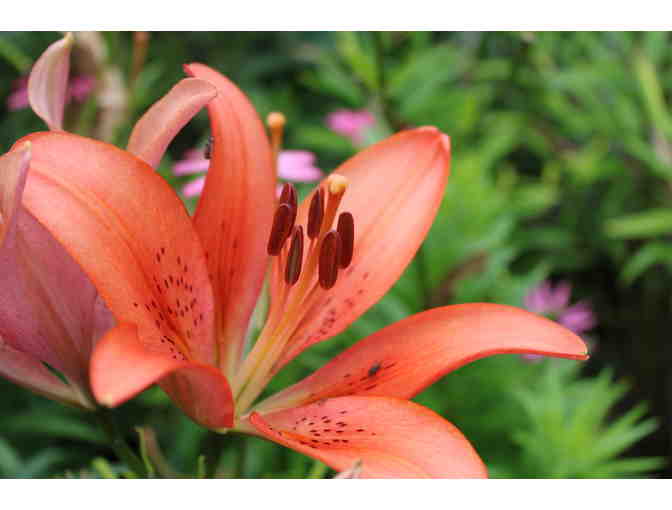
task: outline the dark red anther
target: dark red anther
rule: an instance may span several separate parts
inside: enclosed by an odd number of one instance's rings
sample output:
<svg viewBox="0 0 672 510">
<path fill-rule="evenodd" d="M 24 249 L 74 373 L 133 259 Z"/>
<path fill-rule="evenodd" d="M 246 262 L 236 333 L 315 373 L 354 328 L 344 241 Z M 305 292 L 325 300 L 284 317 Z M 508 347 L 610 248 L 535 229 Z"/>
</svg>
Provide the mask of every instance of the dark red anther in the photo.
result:
<svg viewBox="0 0 672 510">
<path fill-rule="evenodd" d="M 347 268 L 352 261 L 354 248 L 354 220 L 353 215 L 349 212 L 344 212 L 339 215 L 337 227 L 341 243 L 341 248 L 339 260 L 339 266 L 342 268 Z"/>
<path fill-rule="evenodd" d="M 267 249 L 268 254 L 274 256 L 279 254 L 293 226 L 292 218 L 293 214 L 291 206 L 287 204 L 280 204 L 276 211 L 271 232 L 269 238 Z"/>
<path fill-rule="evenodd" d="M 301 273 L 302 266 L 304 239 L 302 226 L 295 226 L 293 232 L 287 262 L 285 273 L 285 282 L 290 286 L 295 284 L 298 280 Z"/>
<path fill-rule="evenodd" d="M 320 250 L 318 271 L 319 283 L 322 288 L 326 290 L 332 288 L 335 284 L 337 279 L 341 245 L 340 237 L 337 231 L 331 230 L 325 236 L 322 242 Z"/>
<path fill-rule="evenodd" d="M 290 183 L 284 183 L 281 190 L 281 194 L 279 200 L 280 205 L 284 203 L 294 207 L 292 208 L 297 208 L 297 195 L 295 187 Z"/>
<path fill-rule="evenodd" d="M 313 195 L 309 208 L 307 228 L 307 236 L 311 239 L 315 239 L 320 233 L 324 215 L 324 192 L 322 188 L 318 188 Z"/>
<path fill-rule="evenodd" d="M 298 207 L 296 188 L 290 183 L 285 183 L 282 188 L 281 194 L 279 200 L 279 204 L 285 204 L 289 205 L 292 209 L 291 225 L 293 226 L 295 224 Z"/>
</svg>

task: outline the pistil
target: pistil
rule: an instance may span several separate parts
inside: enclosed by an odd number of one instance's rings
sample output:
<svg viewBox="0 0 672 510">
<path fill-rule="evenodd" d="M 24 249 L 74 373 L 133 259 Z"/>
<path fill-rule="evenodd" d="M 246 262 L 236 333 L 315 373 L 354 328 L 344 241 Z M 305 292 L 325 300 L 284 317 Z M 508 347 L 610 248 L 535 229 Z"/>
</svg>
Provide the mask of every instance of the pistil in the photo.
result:
<svg viewBox="0 0 672 510">
<path fill-rule="evenodd" d="M 270 112 L 265 120 L 270 132 L 271 145 L 276 173 L 277 176 L 277 161 L 282 145 L 284 131 L 284 127 L 286 123 L 286 118 L 281 112 Z"/>
</svg>

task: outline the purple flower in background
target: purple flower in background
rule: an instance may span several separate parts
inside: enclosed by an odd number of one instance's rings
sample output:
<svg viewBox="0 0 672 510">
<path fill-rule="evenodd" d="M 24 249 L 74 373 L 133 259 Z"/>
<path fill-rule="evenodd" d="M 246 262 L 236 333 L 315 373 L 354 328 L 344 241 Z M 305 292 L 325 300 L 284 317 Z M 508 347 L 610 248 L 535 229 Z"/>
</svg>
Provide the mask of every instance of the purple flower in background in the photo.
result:
<svg viewBox="0 0 672 510">
<path fill-rule="evenodd" d="M 530 311 L 547 317 L 559 323 L 579 335 L 595 327 L 596 319 L 591 306 L 586 302 L 580 302 L 570 305 L 571 287 L 570 282 L 562 281 L 554 287 L 547 279 L 533 289 L 524 299 L 524 307 Z M 536 360 L 542 357 L 538 355 L 521 355 L 525 360 Z"/>
<path fill-rule="evenodd" d="M 278 161 L 278 178 L 296 182 L 312 182 L 320 180 L 324 173 L 315 166 L 316 155 L 312 152 L 300 150 L 285 150 L 279 152 Z M 173 167 L 174 175 L 181 176 L 207 172 L 210 162 L 205 156 L 203 150 L 191 149 L 184 153 L 184 158 L 176 163 Z M 185 197 L 192 197 L 200 195 L 205 183 L 205 175 L 189 182 L 182 187 L 182 192 Z"/>
<path fill-rule="evenodd" d="M 339 134 L 349 138 L 355 144 L 363 144 L 363 136 L 366 129 L 375 123 L 375 118 L 369 111 L 365 110 L 356 111 L 350 110 L 339 110 L 329 114 L 326 119 L 326 123 L 329 129 Z"/>
<path fill-rule="evenodd" d="M 68 103 L 73 100 L 80 103 L 86 100 L 93 90 L 95 86 L 95 80 L 92 76 L 82 75 L 71 78 L 67 88 L 66 102 Z M 24 76 L 16 80 L 13 85 L 13 92 L 7 97 L 7 108 L 11 111 L 19 110 L 29 106 L 28 95 L 28 77 Z"/>
</svg>

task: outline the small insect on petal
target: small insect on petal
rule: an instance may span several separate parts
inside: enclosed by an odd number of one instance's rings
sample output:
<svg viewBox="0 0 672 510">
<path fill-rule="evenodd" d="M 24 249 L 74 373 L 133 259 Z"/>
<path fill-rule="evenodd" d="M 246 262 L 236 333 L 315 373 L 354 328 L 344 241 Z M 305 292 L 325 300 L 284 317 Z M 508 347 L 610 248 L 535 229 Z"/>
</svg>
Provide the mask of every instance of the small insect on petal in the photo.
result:
<svg viewBox="0 0 672 510">
<path fill-rule="evenodd" d="M 342 268 L 347 268 L 350 264 L 352 260 L 354 247 L 354 219 L 352 214 L 348 212 L 344 212 L 339 215 L 337 229 L 341 242 L 341 248 L 339 260 L 339 266 Z"/>
<path fill-rule="evenodd" d="M 338 274 L 338 266 L 340 255 L 341 246 L 340 237 L 337 231 L 332 230 L 326 234 L 322 242 L 319 259 L 319 283 L 322 288 L 327 290 L 333 287 L 336 282 Z"/>
<path fill-rule="evenodd" d="M 287 204 L 280 204 L 276 211 L 267 247 L 267 251 L 269 255 L 278 255 L 280 252 L 293 226 L 292 218 L 294 214 L 291 207 Z"/>
<path fill-rule="evenodd" d="M 377 362 L 371 366 L 368 371 L 367 375 L 368 377 L 372 377 L 376 375 L 380 369 L 381 367 L 381 362 Z"/>
<path fill-rule="evenodd" d="M 322 188 L 318 188 L 315 192 L 312 197 L 309 209 L 307 228 L 307 234 L 310 239 L 314 239 L 319 235 L 323 220 L 324 214 L 324 193 Z"/>
<path fill-rule="evenodd" d="M 295 226 L 293 233 L 286 266 L 285 277 L 285 282 L 290 286 L 295 284 L 298 280 L 301 273 L 303 254 L 303 228 L 300 226 Z"/>
<path fill-rule="evenodd" d="M 207 159 L 211 159 L 212 154 L 212 150 L 214 141 L 214 137 L 213 136 L 209 136 L 207 143 L 206 142 L 204 157 Z"/>
</svg>

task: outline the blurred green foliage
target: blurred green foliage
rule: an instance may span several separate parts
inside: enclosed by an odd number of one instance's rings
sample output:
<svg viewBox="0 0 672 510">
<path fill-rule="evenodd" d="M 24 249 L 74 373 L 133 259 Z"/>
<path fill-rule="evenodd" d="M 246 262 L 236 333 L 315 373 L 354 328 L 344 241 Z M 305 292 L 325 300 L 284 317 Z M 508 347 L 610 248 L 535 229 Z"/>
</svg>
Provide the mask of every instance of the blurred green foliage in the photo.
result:
<svg viewBox="0 0 672 510">
<path fill-rule="evenodd" d="M 395 321 L 429 307 L 462 302 L 489 301 L 520 306 L 527 291 L 546 277 L 571 280 L 579 298 L 589 298 L 597 310 L 599 324 L 592 339 L 596 349 L 586 369 L 575 362 L 552 360 L 530 363 L 515 356 L 497 356 L 465 366 L 425 391 L 416 399 L 453 421 L 473 443 L 495 477 L 613 477 L 666 475 L 669 454 L 672 350 L 667 344 L 672 268 L 672 209 L 669 201 L 672 190 L 672 57 L 669 33 L 567 32 L 541 33 L 219 33 L 151 33 L 146 62 L 130 87 L 128 107 L 110 139 L 123 147 L 133 122 L 182 76 L 182 63 L 201 60 L 226 74 L 249 95 L 261 114 L 280 109 L 288 118 L 285 147 L 315 151 L 320 167 L 329 172 L 359 148 L 325 126 L 325 115 L 337 109 L 367 109 L 376 115 L 377 125 L 366 133 L 367 144 L 405 127 L 433 124 L 452 136 L 452 174 L 439 214 L 420 253 L 391 292 L 341 336 L 312 348 L 276 376 L 269 392 L 295 382 L 351 343 Z M 143 457 L 155 474 L 278 477 L 324 476 L 325 470 L 309 459 L 253 437 L 215 436 L 189 422 L 155 387 L 121 408 L 117 414 L 133 445 L 142 447 Z M 1 386 L 0 475 L 7 477 L 66 476 L 75 477 L 119 477 L 125 473 L 91 417 L 42 399 L 2 381 Z M 59 36 L 54 33 L 0 33 L 0 98 L 9 95 L 14 80 L 25 74 L 44 48 Z M 199 114 L 173 143 L 159 171 L 176 187 L 188 180 L 171 175 L 171 166 L 187 149 L 203 144 L 208 134 L 207 116 Z M 7 150 L 22 134 L 45 128 L 28 109 L 14 112 L 1 111 L 0 149 Z M 132 71 L 133 38 L 131 33 L 105 33 L 106 66 L 116 66 L 128 84 Z M 88 133 L 101 111 L 94 99 L 79 109 L 75 130 Z M 155 431 L 164 458 L 157 466 L 150 453 L 157 445 L 133 432 L 141 424 Z M 646 417 L 648 400 L 655 418 Z"/>
</svg>

